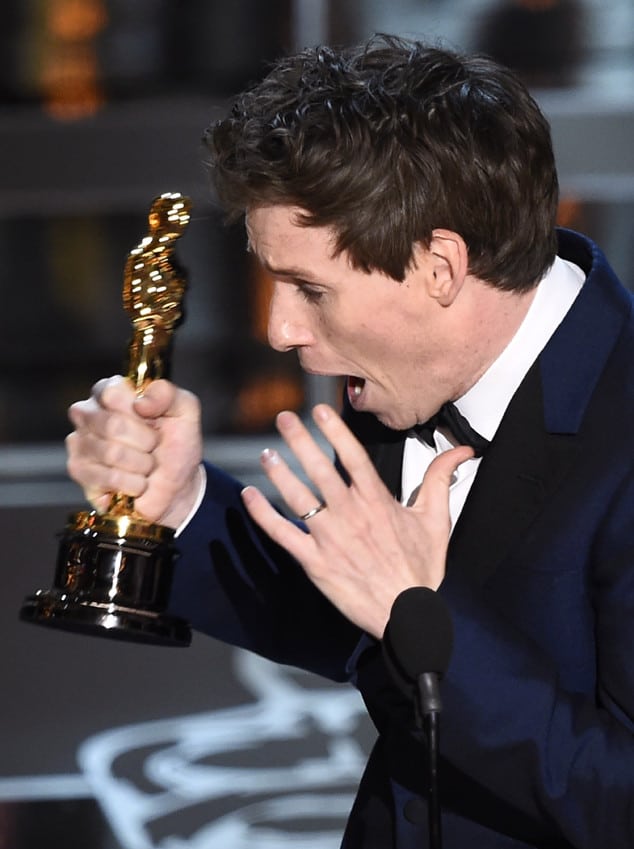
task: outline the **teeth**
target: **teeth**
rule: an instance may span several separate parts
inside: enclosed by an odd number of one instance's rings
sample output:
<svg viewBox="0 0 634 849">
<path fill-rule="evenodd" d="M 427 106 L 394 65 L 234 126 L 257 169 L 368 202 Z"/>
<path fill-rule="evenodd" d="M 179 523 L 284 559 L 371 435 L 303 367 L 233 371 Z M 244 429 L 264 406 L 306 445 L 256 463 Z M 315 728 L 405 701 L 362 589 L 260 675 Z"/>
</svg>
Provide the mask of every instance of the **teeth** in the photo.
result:
<svg viewBox="0 0 634 849">
<path fill-rule="evenodd" d="M 349 383 L 351 392 L 354 397 L 358 397 L 361 393 L 365 382 L 362 378 L 354 377 L 349 377 Z"/>
</svg>

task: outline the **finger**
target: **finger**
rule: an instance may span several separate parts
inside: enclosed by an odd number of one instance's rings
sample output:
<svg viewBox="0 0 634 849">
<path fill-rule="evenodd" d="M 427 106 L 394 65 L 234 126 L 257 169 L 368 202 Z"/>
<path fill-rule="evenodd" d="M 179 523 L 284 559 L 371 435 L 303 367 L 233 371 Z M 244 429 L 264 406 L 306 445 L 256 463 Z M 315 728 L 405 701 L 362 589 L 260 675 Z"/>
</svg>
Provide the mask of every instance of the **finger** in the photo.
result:
<svg viewBox="0 0 634 849">
<path fill-rule="evenodd" d="M 130 380 L 118 375 L 98 381 L 93 387 L 91 398 L 95 400 L 99 406 L 114 412 L 129 413 L 133 410 L 143 417 L 150 418 L 157 418 L 164 415 L 175 417 L 197 409 L 197 399 L 193 394 L 179 388 L 169 381 L 164 379 L 155 380 L 148 384 L 142 394 L 138 394 Z"/>
<path fill-rule="evenodd" d="M 309 534 L 307 534 L 280 514 L 257 488 L 253 486 L 246 486 L 241 493 L 243 502 L 247 511 L 251 517 L 273 541 L 284 548 L 295 558 L 304 562 L 314 546 L 314 542 Z"/>
<path fill-rule="evenodd" d="M 468 446 L 458 446 L 439 455 L 433 460 L 426 472 L 413 504 L 411 505 L 412 509 L 425 510 L 428 514 L 436 510 L 441 518 L 448 512 L 450 486 L 455 472 L 461 463 L 473 458 L 474 454 L 473 449 Z"/>
<path fill-rule="evenodd" d="M 318 404 L 313 411 L 313 417 L 320 430 L 335 450 L 340 461 L 350 477 L 352 484 L 369 495 L 376 488 L 383 488 L 379 477 L 365 449 L 333 408 L 326 404 Z"/>
<path fill-rule="evenodd" d="M 81 445 L 82 449 L 94 451 L 95 455 L 111 466 L 117 463 L 117 452 L 125 446 L 135 451 L 146 453 L 153 451 L 158 444 L 159 436 L 154 428 L 144 419 L 132 412 L 123 413 L 106 409 L 98 405 L 95 399 L 75 403 L 69 410 L 69 418 L 83 439 Z"/>
<path fill-rule="evenodd" d="M 261 455 L 262 466 L 268 478 L 276 488 L 284 500 L 289 509 L 299 518 L 310 511 L 320 502 L 320 498 L 292 471 L 278 452 L 267 448 Z"/>
<path fill-rule="evenodd" d="M 312 481 L 328 503 L 336 504 L 346 497 L 348 491 L 348 487 L 335 467 L 331 457 L 323 451 L 297 415 L 288 411 L 284 411 L 277 416 L 276 423 L 278 429 L 286 443 L 298 460 L 308 478 Z M 312 502 L 302 513 L 314 506 L 314 497 Z"/>
<path fill-rule="evenodd" d="M 155 468 L 156 460 L 152 453 L 158 441 L 158 434 L 142 420 L 135 416 L 107 411 L 101 407 L 94 396 L 87 401 L 74 404 L 68 415 L 77 429 L 66 437 L 68 474 L 88 492 L 88 498 L 94 503 L 96 498 L 95 493 L 122 491 L 132 495 L 144 490 L 142 480 L 148 477 Z"/>
<path fill-rule="evenodd" d="M 108 410 L 127 414 L 131 413 L 136 396 L 135 390 L 130 381 L 120 375 L 116 375 L 99 380 L 92 388 L 91 398 L 101 407 Z"/>
<path fill-rule="evenodd" d="M 84 495 L 86 500 L 93 508 L 97 513 L 102 514 L 106 513 L 112 500 L 112 494 L 108 493 L 102 493 L 97 490 L 84 489 Z"/>
<path fill-rule="evenodd" d="M 155 443 L 154 434 L 150 432 L 146 447 L 138 443 L 128 444 L 124 441 L 103 439 L 90 433 L 81 434 L 81 450 L 87 455 L 106 467 L 147 477 L 152 473 L 156 466 L 156 461 L 152 448 Z M 144 430 L 143 436 L 147 435 Z"/>
<path fill-rule="evenodd" d="M 136 397 L 134 390 L 129 381 L 118 375 L 98 381 L 94 386 L 89 399 L 73 403 L 68 411 L 68 418 L 79 432 L 92 434 L 106 441 L 121 442 L 144 451 L 152 451 L 156 445 L 157 437 L 140 416 L 135 413 L 134 404 Z M 110 464 L 116 462 L 113 457 Z"/>
<path fill-rule="evenodd" d="M 176 386 L 169 381 L 163 379 L 159 379 L 148 384 L 140 395 L 137 396 L 134 403 L 134 408 L 137 413 L 145 418 L 158 418 L 165 415 L 171 415 L 173 406 L 178 404 L 179 393 Z"/>
<path fill-rule="evenodd" d="M 84 440 L 76 432 L 68 435 L 66 442 L 68 448 L 67 469 L 69 476 L 81 485 L 89 501 L 99 509 L 106 506 L 99 500 L 116 492 L 122 492 L 133 497 L 139 496 L 147 489 L 148 481 L 147 475 L 143 473 L 109 466 L 90 454 L 83 448 L 78 448 L 77 443 Z"/>
<path fill-rule="evenodd" d="M 89 416 L 92 411 L 96 411 L 97 407 L 96 401 L 93 398 L 73 403 L 68 410 L 68 418 L 75 428 L 79 429 L 85 426 Z"/>
</svg>

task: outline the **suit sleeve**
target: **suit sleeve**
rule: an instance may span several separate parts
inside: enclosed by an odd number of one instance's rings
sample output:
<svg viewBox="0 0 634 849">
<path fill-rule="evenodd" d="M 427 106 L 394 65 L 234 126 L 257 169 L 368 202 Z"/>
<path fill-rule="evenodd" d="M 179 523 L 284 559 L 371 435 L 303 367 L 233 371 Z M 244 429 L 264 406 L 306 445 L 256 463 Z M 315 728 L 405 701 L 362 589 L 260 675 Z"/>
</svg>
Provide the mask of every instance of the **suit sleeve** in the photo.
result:
<svg viewBox="0 0 634 849">
<path fill-rule="evenodd" d="M 206 464 L 207 482 L 205 496 L 196 514 L 176 541 L 179 550 L 170 602 L 170 611 L 188 620 L 195 629 L 236 646 L 252 650 L 274 661 L 300 667 L 340 682 L 347 678 L 346 663 L 359 638 L 359 630 L 342 616 L 306 577 L 302 568 L 286 551 L 275 544 L 255 526 L 243 507 L 240 496 L 241 484 L 214 466 Z"/>
</svg>

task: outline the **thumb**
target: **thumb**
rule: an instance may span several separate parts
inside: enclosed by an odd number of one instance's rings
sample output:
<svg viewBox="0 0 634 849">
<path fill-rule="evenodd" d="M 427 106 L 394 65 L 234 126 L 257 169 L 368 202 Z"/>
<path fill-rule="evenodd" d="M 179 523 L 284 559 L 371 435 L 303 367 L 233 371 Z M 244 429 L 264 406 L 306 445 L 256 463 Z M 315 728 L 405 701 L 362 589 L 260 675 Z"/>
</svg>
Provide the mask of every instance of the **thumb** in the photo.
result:
<svg viewBox="0 0 634 849">
<path fill-rule="evenodd" d="M 182 389 L 165 379 L 159 379 L 151 382 L 136 400 L 134 406 L 137 413 L 145 418 L 156 419 L 163 417 L 172 418 L 182 418 L 196 420 L 199 416 L 199 401 L 192 393 Z"/>
<path fill-rule="evenodd" d="M 449 519 L 449 490 L 453 476 L 460 464 L 474 457 L 474 450 L 468 446 L 459 446 L 448 450 L 437 456 L 428 467 L 411 508 L 420 511 L 424 511 L 428 514 L 436 513 L 439 520 Z"/>
<path fill-rule="evenodd" d="M 148 384 L 140 395 L 136 399 L 134 403 L 135 411 L 144 418 L 155 419 L 168 414 L 175 401 L 176 391 L 176 387 L 170 382 L 164 379 L 158 379 Z"/>
</svg>

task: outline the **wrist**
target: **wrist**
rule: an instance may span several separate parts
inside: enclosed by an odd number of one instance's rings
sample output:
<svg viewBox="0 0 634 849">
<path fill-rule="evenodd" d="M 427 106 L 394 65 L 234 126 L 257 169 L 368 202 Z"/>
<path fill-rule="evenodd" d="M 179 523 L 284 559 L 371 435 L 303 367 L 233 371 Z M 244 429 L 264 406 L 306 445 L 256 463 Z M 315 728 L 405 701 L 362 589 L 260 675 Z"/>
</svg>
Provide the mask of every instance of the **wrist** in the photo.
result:
<svg viewBox="0 0 634 849">
<path fill-rule="evenodd" d="M 206 472 L 204 466 L 201 462 L 197 467 L 186 490 L 181 493 L 177 499 L 172 503 L 162 519 L 162 523 L 175 529 L 175 537 L 183 531 L 197 511 L 204 496 L 206 485 Z"/>
</svg>

